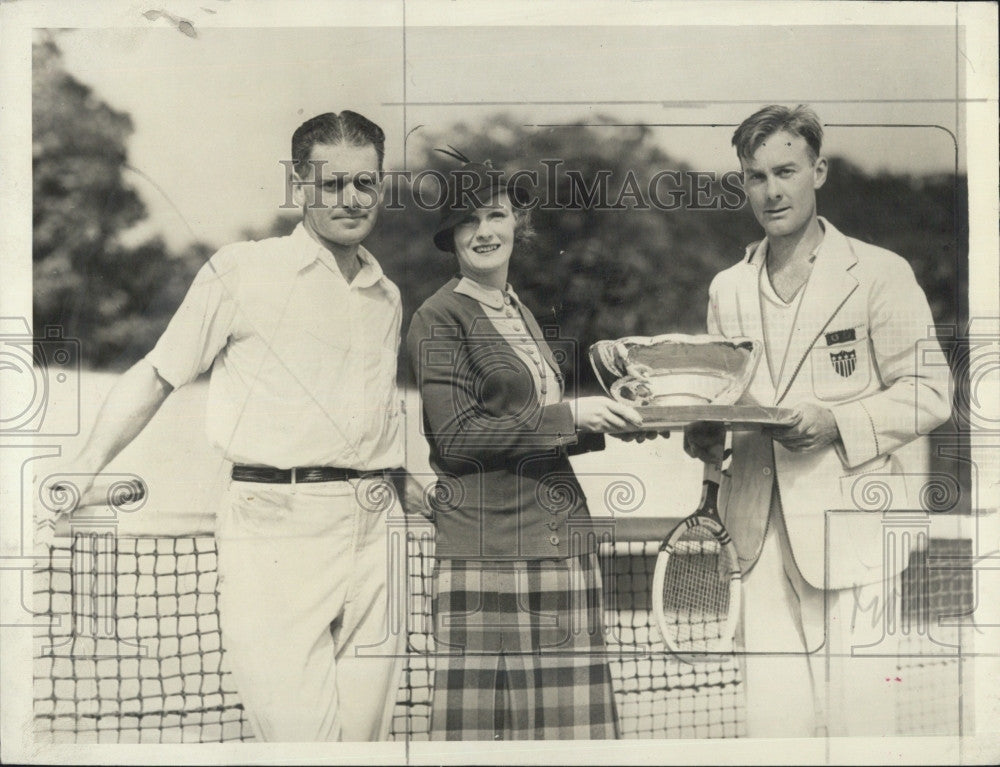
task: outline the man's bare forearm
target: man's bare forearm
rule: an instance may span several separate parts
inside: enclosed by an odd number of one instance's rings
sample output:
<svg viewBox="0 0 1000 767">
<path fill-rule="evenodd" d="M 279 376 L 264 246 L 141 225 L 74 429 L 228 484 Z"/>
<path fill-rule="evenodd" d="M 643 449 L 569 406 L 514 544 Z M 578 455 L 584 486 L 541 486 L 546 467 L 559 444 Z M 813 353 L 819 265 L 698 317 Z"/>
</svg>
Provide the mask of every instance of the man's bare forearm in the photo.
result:
<svg viewBox="0 0 1000 767">
<path fill-rule="evenodd" d="M 84 447 L 75 462 L 83 470 L 93 473 L 99 472 L 137 436 L 153 417 L 173 389 L 147 360 L 141 360 L 124 374 L 115 383 L 102 406 L 93 429 Z"/>
</svg>

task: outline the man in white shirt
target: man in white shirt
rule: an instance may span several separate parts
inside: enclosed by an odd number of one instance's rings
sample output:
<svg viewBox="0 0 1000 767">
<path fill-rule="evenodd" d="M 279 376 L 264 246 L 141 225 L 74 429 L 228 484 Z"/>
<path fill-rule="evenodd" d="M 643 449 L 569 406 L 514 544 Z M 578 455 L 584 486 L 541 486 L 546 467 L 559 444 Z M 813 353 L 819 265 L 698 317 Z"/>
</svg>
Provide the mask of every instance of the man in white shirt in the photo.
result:
<svg viewBox="0 0 1000 767">
<path fill-rule="evenodd" d="M 385 133 L 358 113 L 346 111 L 316 116 L 299 127 L 293 136 L 294 198 L 304 217 L 290 236 L 224 246 L 204 265 L 155 348 L 117 380 L 80 455 L 67 473 L 93 477 L 142 430 L 171 392 L 212 368 L 206 423 L 208 436 L 234 465 L 228 496 L 217 516 L 220 610 L 224 645 L 241 698 L 258 739 L 282 741 L 371 740 L 385 738 L 401 663 L 387 651 L 386 508 L 373 508 L 370 498 L 384 497 L 385 472 L 403 465 L 403 445 L 396 385 L 396 366 L 401 320 L 400 294 L 362 243 L 377 222 Z M 362 657 L 365 647 L 381 646 L 380 657 Z"/>
<path fill-rule="evenodd" d="M 933 333 L 930 307 L 908 263 L 896 254 L 843 235 L 816 213 L 816 192 L 825 182 L 828 164 L 821 154 L 822 128 L 812 109 L 768 106 L 746 119 L 733 134 L 749 203 L 767 237 L 749 246 L 742 261 L 717 275 L 710 286 L 708 333 L 753 338 L 766 350 L 747 391 L 760 404 L 794 409 L 796 422 L 786 428 L 733 434 L 733 461 L 720 493 L 720 511 L 737 547 L 744 571 L 744 610 L 742 630 L 749 735 L 756 737 L 832 735 L 893 735 L 894 694 L 908 694 L 896 683 L 895 658 L 883 644 L 883 621 L 856 620 L 855 605 L 881 602 L 884 581 L 895 579 L 907 562 L 883 561 L 882 515 L 859 509 L 867 474 L 889 490 L 890 509 L 916 508 L 893 452 L 950 417 L 949 371 Z M 685 430 L 685 449 L 703 461 L 720 461 L 722 429 L 696 423 Z"/>
</svg>

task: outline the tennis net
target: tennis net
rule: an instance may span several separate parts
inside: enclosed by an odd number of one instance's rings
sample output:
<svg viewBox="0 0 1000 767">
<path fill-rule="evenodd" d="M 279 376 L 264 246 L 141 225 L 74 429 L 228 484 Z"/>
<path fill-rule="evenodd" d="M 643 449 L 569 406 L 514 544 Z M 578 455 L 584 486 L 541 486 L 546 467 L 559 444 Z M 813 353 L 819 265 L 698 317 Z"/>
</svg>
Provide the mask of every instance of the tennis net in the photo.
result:
<svg viewBox="0 0 1000 767">
<path fill-rule="evenodd" d="M 46 619 L 35 634 L 34 701 L 36 737 L 52 742 L 211 742 L 252 740 L 253 734 L 226 664 L 224 642 L 219 625 L 215 540 L 210 536 L 134 538 L 84 532 L 58 543 L 35 573 L 36 612 Z M 607 651 L 613 679 L 621 734 L 627 738 L 732 738 L 746 735 L 745 706 L 739 665 L 736 659 L 690 665 L 666 653 L 651 613 L 650 590 L 659 541 L 650 533 L 670 529 L 662 520 L 630 531 L 619 525 L 614 538 L 601 544 Z M 434 671 L 430 610 L 434 544 L 432 534 L 406 532 L 408 652 L 390 730 L 391 739 L 428 739 Z M 972 546 L 968 538 L 932 538 L 926 552 L 914 552 L 902 581 L 903 624 L 965 614 L 973 607 Z M 899 703 L 899 734 L 958 734 L 962 725 L 955 703 L 969 674 L 960 656 L 902 652 L 898 664 L 920 679 L 920 694 Z"/>
</svg>

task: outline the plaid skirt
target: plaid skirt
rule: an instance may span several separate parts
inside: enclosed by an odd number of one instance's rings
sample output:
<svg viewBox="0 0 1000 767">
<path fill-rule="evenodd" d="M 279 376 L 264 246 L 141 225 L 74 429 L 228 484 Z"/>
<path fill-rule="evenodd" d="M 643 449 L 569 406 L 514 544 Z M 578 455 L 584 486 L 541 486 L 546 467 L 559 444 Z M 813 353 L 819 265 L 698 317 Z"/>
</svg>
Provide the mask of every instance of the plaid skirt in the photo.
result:
<svg viewBox="0 0 1000 767">
<path fill-rule="evenodd" d="M 514 561 L 439 560 L 434 571 L 432 604 L 435 645 L 435 681 L 430 738 L 437 740 L 549 739 L 612 739 L 618 737 L 612 681 L 605 653 L 603 629 L 601 576 L 596 553 L 559 560 Z"/>
</svg>

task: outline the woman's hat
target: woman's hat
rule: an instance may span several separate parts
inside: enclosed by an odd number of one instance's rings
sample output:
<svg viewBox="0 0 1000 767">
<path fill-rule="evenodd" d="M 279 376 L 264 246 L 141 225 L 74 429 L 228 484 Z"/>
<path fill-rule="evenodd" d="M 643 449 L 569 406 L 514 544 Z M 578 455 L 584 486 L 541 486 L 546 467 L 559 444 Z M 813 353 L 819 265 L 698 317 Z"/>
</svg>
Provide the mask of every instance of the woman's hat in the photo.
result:
<svg viewBox="0 0 1000 767">
<path fill-rule="evenodd" d="M 502 170 L 493 167 L 489 159 L 483 163 L 474 163 L 453 147 L 449 147 L 453 151 L 435 150 L 466 163 L 462 167 L 449 172 L 447 183 L 447 194 L 445 204 L 440 208 L 441 218 L 434 235 L 434 243 L 441 251 L 454 252 L 452 230 L 469 212 L 486 205 L 503 191 L 507 193 L 513 206 L 519 208 L 527 207 L 531 201 L 531 191 L 517 179 L 512 185 Z"/>
</svg>

